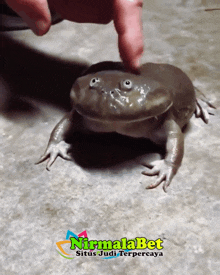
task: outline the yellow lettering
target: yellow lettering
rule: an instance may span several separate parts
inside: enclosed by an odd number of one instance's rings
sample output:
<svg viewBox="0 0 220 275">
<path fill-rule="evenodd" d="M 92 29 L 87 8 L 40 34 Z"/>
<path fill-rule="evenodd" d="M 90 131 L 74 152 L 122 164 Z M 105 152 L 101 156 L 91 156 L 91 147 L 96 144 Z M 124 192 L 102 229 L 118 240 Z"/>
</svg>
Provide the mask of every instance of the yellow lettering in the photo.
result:
<svg viewBox="0 0 220 275">
<path fill-rule="evenodd" d="M 150 241 L 149 240 L 147 244 L 148 248 L 148 249 L 153 250 L 151 249 L 155 249 L 155 241 L 151 240 Z"/>
<path fill-rule="evenodd" d="M 163 249 L 163 246 L 160 244 L 163 243 L 163 239 L 162 241 L 160 238 L 155 241 L 156 243 L 156 247 L 158 250 Z"/>
<path fill-rule="evenodd" d="M 146 242 L 146 238 L 142 237 L 143 238 L 138 238 L 137 236 L 136 240 L 137 242 L 136 249 L 145 249 L 147 246 Z"/>
</svg>

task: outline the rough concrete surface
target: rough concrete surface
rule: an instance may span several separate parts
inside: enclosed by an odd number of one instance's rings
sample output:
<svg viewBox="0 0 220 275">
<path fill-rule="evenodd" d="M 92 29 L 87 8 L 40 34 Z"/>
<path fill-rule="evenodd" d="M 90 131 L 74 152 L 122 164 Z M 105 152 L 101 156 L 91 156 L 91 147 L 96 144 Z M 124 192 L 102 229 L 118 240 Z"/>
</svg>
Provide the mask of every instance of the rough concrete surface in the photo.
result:
<svg viewBox="0 0 220 275">
<path fill-rule="evenodd" d="M 192 118 L 185 135 L 185 152 L 182 165 L 169 188 L 168 193 L 164 193 L 161 186 L 153 190 L 145 190 L 146 185 L 154 182 L 155 178 L 148 178 L 140 173 L 144 168 L 137 161 L 140 154 L 135 154 L 137 144 L 127 140 L 107 139 L 103 141 L 99 139 L 79 138 L 77 143 L 81 156 L 72 163 L 58 157 L 50 172 L 46 171 L 45 164 L 34 165 L 45 149 L 50 133 L 55 125 L 69 108 L 69 91 L 74 80 L 88 64 L 106 60 L 118 61 L 117 37 L 112 23 L 105 26 L 76 24 L 65 21 L 53 26 L 48 34 L 43 37 L 37 37 L 28 30 L 23 31 L 5 32 L 1 34 L 2 46 L 1 112 L 0 123 L 1 168 L 0 189 L 0 274 L 8 275 L 17 274 L 146 274 L 220 274 L 220 181 L 219 174 L 220 152 L 220 116 L 219 112 L 220 68 L 220 11 L 204 11 L 205 8 L 220 7 L 218 1 L 157 0 L 155 1 L 144 1 L 143 24 L 145 39 L 145 51 L 142 62 L 161 62 L 176 65 L 187 73 L 196 87 L 203 91 L 217 108 L 215 116 L 210 116 L 209 125 L 204 124 L 201 119 Z M 163 256 L 122 256 L 111 259 L 102 259 L 98 256 L 84 256 L 67 259 L 58 254 L 57 242 L 65 240 L 68 229 L 77 235 L 86 229 L 89 240 L 119 240 L 124 237 L 131 239 L 141 236 L 154 241 L 160 237 L 163 241 Z M 67 243 L 64 248 L 68 253 L 72 253 Z M 117 152 L 129 152 L 121 158 Z"/>
</svg>

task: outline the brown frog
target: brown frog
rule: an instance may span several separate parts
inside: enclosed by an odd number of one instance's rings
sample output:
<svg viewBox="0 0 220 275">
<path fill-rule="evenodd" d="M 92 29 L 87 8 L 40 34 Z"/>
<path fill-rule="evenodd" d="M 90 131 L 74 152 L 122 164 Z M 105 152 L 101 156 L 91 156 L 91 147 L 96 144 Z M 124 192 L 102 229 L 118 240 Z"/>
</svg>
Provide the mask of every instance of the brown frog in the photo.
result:
<svg viewBox="0 0 220 275">
<path fill-rule="evenodd" d="M 66 142 L 66 139 L 76 131 L 88 131 L 104 133 L 109 132 L 115 132 L 120 134 L 137 138 L 144 138 L 149 139 L 155 143 L 167 146 L 165 159 L 155 161 L 151 164 L 144 163 L 148 170 L 141 172 L 145 175 L 158 175 L 156 182 L 147 188 L 154 188 L 164 181 L 163 188 L 165 192 L 181 164 L 184 151 L 184 138 L 182 130 L 194 113 L 201 118 L 207 123 L 208 117 L 207 111 L 197 102 L 194 88 L 192 82 L 184 72 L 175 66 L 164 64 L 145 63 L 140 70 L 140 74 L 134 74 L 126 72 L 122 64 L 118 62 L 102 62 L 92 66 L 80 77 L 75 81 L 70 94 L 72 105 L 72 111 L 65 116 L 56 126 L 52 132 L 47 148 L 44 154 L 40 159 L 38 163 L 42 162 L 48 158 L 47 169 L 52 165 L 58 156 L 68 160 L 72 160 L 68 152 L 71 145 Z"/>
</svg>

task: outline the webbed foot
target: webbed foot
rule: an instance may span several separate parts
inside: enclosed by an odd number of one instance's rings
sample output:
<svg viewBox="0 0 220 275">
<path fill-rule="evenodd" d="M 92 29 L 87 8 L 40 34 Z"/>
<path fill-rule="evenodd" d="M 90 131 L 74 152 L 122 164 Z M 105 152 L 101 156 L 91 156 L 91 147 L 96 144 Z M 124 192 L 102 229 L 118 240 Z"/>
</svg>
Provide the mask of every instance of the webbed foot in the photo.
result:
<svg viewBox="0 0 220 275">
<path fill-rule="evenodd" d="M 150 163 L 144 164 L 148 169 L 147 171 L 143 171 L 142 174 L 149 176 L 153 176 L 158 175 L 158 177 L 155 183 L 156 184 L 152 184 L 145 189 L 151 189 L 155 188 L 163 182 L 163 188 L 164 192 L 167 192 L 167 189 L 171 182 L 178 169 L 178 167 L 177 167 L 171 163 L 165 160 L 157 160 Z"/>
<path fill-rule="evenodd" d="M 44 154 L 40 157 L 39 161 L 34 164 L 38 164 L 41 163 L 44 161 L 49 158 L 49 160 L 46 166 L 46 168 L 49 172 L 50 168 L 55 161 L 58 156 L 59 156 L 66 160 L 72 160 L 72 158 L 68 153 L 68 152 L 70 148 L 72 146 L 64 141 L 60 141 L 59 143 L 53 144 L 55 143 L 50 143 L 47 148 Z"/>
</svg>

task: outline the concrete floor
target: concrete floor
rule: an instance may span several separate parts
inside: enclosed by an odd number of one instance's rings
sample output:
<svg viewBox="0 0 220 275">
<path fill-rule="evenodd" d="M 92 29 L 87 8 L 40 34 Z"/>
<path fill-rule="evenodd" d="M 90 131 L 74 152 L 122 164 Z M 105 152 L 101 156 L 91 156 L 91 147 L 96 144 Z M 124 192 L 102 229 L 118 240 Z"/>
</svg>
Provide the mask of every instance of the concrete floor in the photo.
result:
<svg viewBox="0 0 220 275">
<path fill-rule="evenodd" d="M 1 81 L 0 154 L 1 184 L 0 203 L 0 274 L 8 275 L 43 274 L 164 274 L 220 274 L 220 180 L 219 176 L 220 150 L 220 95 L 220 48 L 220 11 L 204 12 L 205 7 L 220 7 L 216 1 L 157 0 L 146 1 L 143 14 L 143 22 L 145 38 L 145 51 L 142 62 L 160 62 L 173 64 L 184 70 L 199 89 L 204 92 L 217 109 L 215 116 L 210 116 L 210 121 L 208 125 L 193 117 L 185 135 L 185 153 L 182 165 L 166 194 L 160 186 L 153 190 L 145 190 L 146 185 L 154 182 L 156 178 L 149 178 L 141 174 L 143 167 L 137 162 L 140 150 L 135 154 L 137 144 L 124 140 L 106 140 L 82 138 L 77 141 L 77 145 L 83 157 L 72 162 L 57 159 L 50 172 L 46 171 L 45 164 L 34 165 L 45 149 L 50 133 L 55 125 L 69 108 L 69 91 L 74 80 L 88 64 L 106 60 L 119 61 L 116 35 L 112 23 L 106 26 L 72 24 L 66 21 L 53 26 L 45 37 L 36 37 L 28 30 L 2 33 L 2 77 Z M 126 256 L 109 259 L 85 256 L 67 259 L 58 254 L 57 242 L 66 240 L 67 229 L 77 235 L 86 230 L 89 240 L 118 240 L 124 237 L 132 239 L 136 237 L 144 237 L 151 240 L 163 239 L 163 257 L 143 256 L 136 257 Z M 74 254 L 69 248 L 69 244 L 63 246 L 67 252 Z M 98 156 L 94 157 L 94 148 L 99 150 Z M 121 159 L 119 154 L 128 151 Z"/>
</svg>

